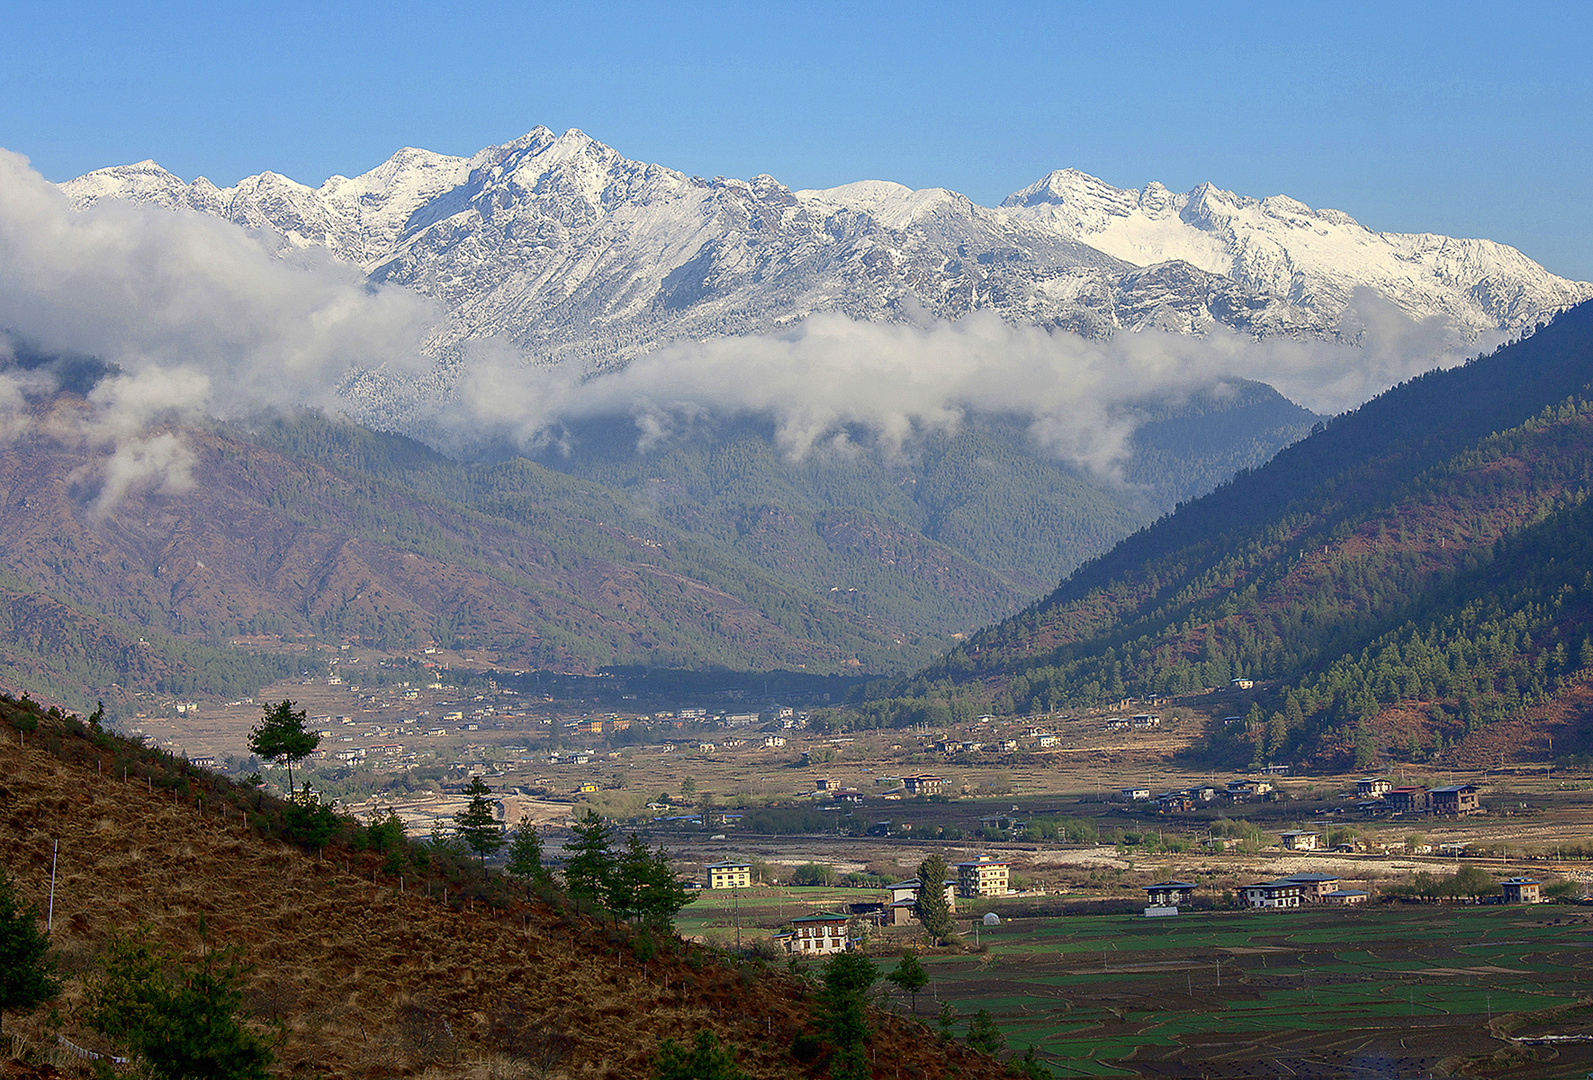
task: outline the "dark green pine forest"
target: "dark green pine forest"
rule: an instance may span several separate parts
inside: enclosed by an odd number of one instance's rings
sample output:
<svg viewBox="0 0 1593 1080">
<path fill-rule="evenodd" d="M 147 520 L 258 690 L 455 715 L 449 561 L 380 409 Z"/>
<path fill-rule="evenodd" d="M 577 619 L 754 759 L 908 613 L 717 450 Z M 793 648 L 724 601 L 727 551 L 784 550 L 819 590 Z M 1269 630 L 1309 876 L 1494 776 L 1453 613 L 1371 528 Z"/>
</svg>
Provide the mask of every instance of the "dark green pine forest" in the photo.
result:
<svg viewBox="0 0 1593 1080">
<path fill-rule="evenodd" d="M 1203 752 L 1230 763 L 1291 763 L 1343 767 L 1389 758 L 1449 761 L 1511 722 L 1552 720 L 1580 724 L 1593 674 L 1593 307 L 1584 303 L 1527 338 L 1454 370 L 1428 372 L 1325 424 L 1266 464 L 1179 508 L 1078 569 L 1045 599 L 966 642 L 914 677 L 870 683 L 853 723 L 906 724 L 987 708 L 1026 714 L 1094 707 L 1131 697 L 1191 695 L 1246 677 L 1261 685 L 1241 720 L 1215 726 Z M 1561 756 L 1580 747 L 1561 741 Z"/>
</svg>

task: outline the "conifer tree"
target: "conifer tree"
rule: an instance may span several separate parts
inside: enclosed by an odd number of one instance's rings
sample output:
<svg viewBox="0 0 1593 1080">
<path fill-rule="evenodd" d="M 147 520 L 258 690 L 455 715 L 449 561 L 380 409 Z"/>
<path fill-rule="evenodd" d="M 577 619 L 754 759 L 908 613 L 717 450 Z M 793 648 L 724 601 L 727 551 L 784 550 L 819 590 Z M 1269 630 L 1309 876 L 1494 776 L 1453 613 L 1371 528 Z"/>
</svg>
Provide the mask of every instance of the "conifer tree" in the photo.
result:
<svg viewBox="0 0 1593 1080">
<path fill-rule="evenodd" d="M 48 955 L 49 941 L 37 925 L 39 913 L 35 905 L 18 903 L 13 880 L 8 873 L 0 868 L 0 1031 L 3 1031 L 3 1013 L 7 1010 L 27 1012 L 58 994 L 60 986 L 53 973 L 53 964 Z"/>
<path fill-rule="evenodd" d="M 696 899 L 677 879 L 667 852 L 662 846 L 650 851 L 637 834 L 632 833 L 619 860 L 613 896 L 616 910 L 638 918 L 646 924 L 657 927 L 667 927 L 679 911 Z"/>
<path fill-rule="evenodd" d="M 221 1076 L 233 1080 L 268 1080 L 273 1056 L 269 1042 L 241 1021 L 243 970 L 233 949 L 207 950 L 198 967 L 186 968 L 169 954 L 150 947 L 146 926 L 140 934 L 112 939 L 100 974 L 88 982 L 85 1018 L 90 1027 L 128 1047 L 157 1080 L 209 1080 Z"/>
<path fill-rule="evenodd" d="M 991 1013 L 986 1009 L 981 1008 L 970 1022 L 966 1045 L 979 1052 L 994 1055 L 1005 1046 L 1005 1037 L 996 1024 Z"/>
<path fill-rule="evenodd" d="M 692 1050 L 688 1051 L 668 1037 L 661 1043 L 653 1074 L 654 1080 L 746 1080 L 746 1074 L 735 1065 L 735 1053 L 732 1048 L 720 1046 L 712 1032 L 705 1029 L 697 1032 Z"/>
<path fill-rule="evenodd" d="M 471 851 L 477 854 L 484 870 L 486 856 L 497 853 L 504 845 L 505 841 L 490 800 L 491 791 L 480 776 L 475 776 L 466 791 L 471 800 L 467 808 L 454 816 L 456 832 Z"/>
<path fill-rule="evenodd" d="M 509 874 L 525 883 L 529 902 L 532 887 L 545 884 L 550 880 L 551 873 L 543 863 L 543 847 L 541 837 L 533 825 L 524 822 L 515 832 L 509 847 L 506 869 Z"/>
<path fill-rule="evenodd" d="M 588 809 L 583 817 L 571 826 L 575 838 L 565 846 L 571 854 L 566 862 L 564 873 L 567 892 L 575 899 L 606 900 L 610 894 L 616 867 L 612 845 L 616 829 L 593 810 Z"/>
<path fill-rule="evenodd" d="M 955 936 L 955 924 L 950 907 L 944 893 L 944 883 L 949 872 L 949 868 L 943 856 L 934 852 L 920 864 L 917 871 L 919 884 L 915 904 L 915 912 L 926 931 L 936 942 L 943 943 Z"/>
<path fill-rule="evenodd" d="M 872 962 L 858 953 L 842 952 L 831 956 L 824 968 L 823 1019 L 827 1035 L 837 1048 L 831 1067 L 831 1076 L 839 1080 L 866 1080 L 871 1074 L 864 1047 L 870 1031 L 865 1010 L 866 995 L 880 974 Z"/>
<path fill-rule="evenodd" d="M 924 968 L 913 953 L 904 951 L 898 967 L 884 977 L 902 990 L 911 995 L 914 1015 L 916 1015 L 916 996 L 928 983 L 928 976 Z"/>
<path fill-rule="evenodd" d="M 264 715 L 260 723 L 251 730 L 248 744 L 252 752 L 269 761 L 285 760 L 287 764 L 290 796 L 294 789 L 292 765 L 315 751 L 319 744 L 320 734 L 306 730 L 307 714 L 305 710 L 294 711 L 292 700 L 285 699 L 276 706 L 268 705 L 263 706 Z"/>
</svg>

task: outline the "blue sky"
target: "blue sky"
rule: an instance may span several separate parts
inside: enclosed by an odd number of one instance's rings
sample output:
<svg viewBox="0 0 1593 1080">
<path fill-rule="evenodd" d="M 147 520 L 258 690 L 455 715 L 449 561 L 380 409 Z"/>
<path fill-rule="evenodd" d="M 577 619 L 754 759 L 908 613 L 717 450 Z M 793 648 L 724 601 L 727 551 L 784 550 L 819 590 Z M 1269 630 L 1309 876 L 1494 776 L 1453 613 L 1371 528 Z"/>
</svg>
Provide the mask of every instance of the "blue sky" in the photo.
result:
<svg viewBox="0 0 1593 1080">
<path fill-rule="evenodd" d="M 404 144 L 464 155 L 540 125 L 580 128 L 629 156 L 708 176 L 769 174 L 794 187 L 828 186 L 868 177 L 957 189 L 988 206 L 1054 168 L 1075 167 L 1127 188 L 1158 180 L 1180 191 L 1207 180 L 1248 195 L 1288 194 L 1313 206 L 1341 208 L 1372 228 L 1489 237 L 1518 247 L 1559 274 L 1593 280 L 1593 62 L 1593 4 L 1120 4 L 1086 3 L 670 4 L 28 3 L 0 1 L 0 145 L 26 155 L 55 181 L 95 168 L 152 157 L 187 180 L 202 174 L 221 185 L 268 168 L 309 183 L 370 168 Z"/>
</svg>

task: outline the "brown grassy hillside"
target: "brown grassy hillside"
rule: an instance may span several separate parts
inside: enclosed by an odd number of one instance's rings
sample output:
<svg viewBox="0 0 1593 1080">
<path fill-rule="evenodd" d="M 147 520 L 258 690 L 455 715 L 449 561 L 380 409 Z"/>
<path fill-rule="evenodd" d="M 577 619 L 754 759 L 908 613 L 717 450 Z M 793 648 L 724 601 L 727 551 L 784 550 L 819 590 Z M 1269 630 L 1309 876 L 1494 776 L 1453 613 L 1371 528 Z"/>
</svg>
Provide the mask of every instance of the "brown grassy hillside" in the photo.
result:
<svg viewBox="0 0 1593 1080">
<path fill-rule="evenodd" d="M 788 1053 L 794 1035 L 811 1027 L 816 995 L 808 984 L 778 967 L 728 958 L 670 939 L 650 962 L 640 961 L 630 932 L 546 903 L 485 902 L 495 891 L 464 879 L 397 880 L 380 872 L 377 855 L 334 843 L 318 856 L 261 836 L 272 808 L 258 795 L 135 746 L 0 700 L 0 854 L 25 898 L 45 907 L 53 841 L 60 841 L 53 938 L 66 985 L 56 1022 L 44 1011 L 6 1018 L 5 1031 L 22 1034 L 36 1059 L 62 1035 L 81 1046 L 106 1048 L 73 1018 L 83 981 L 110 937 L 146 923 L 157 941 L 191 959 L 199 954 L 201 916 L 210 947 L 240 946 L 251 964 L 245 1003 L 256 1018 L 283 1022 L 286 1038 L 278 1053 L 278 1072 L 334 1077 L 645 1077 L 661 1038 L 686 1041 L 704 1027 L 739 1049 L 739 1065 L 754 1077 L 825 1076 L 824 1059 L 804 1067 Z M 872 1048 L 876 1077 L 999 1076 L 1000 1065 L 956 1046 L 943 1047 L 924 1029 L 881 1011 Z"/>
</svg>

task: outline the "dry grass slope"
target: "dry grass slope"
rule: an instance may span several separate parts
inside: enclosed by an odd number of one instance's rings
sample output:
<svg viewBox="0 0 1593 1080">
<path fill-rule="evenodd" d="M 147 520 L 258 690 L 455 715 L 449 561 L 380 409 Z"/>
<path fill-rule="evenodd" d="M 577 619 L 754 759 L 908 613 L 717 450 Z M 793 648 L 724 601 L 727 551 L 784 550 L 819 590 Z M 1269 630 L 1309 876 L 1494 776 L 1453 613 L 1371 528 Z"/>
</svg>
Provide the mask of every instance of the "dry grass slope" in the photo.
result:
<svg viewBox="0 0 1593 1080">
<path fill-rule="evenodd" d="M 257 795 L 194 771 L 173 787 L 171 770 L 153 777 L 150 752 L 0 701 L 0 855 L 26 898 L 45 906 L 53 841 L 60 841 L 53 938 L 66 983 L 57 1028 L 45 1011 L 5 1020 L 33 1048 L 53 1047 L 59 1034 L 82 1046 L 99 1047 L 95 1035 L 71 1021 L 83 982 L 110 937 L 147 922 L 156 940 L 189 958 L 199 955 L 199 918 L 204 917 L 210 946 L 240 945 L 253 965 L 247 988 L 247 1006 L 262 1022 L 281 1021 L 287 1034 L 279 1054 L 279 1072 L 334 1077 L 646 1077 L 660 1039 L 688 1040 L 703 1027 L 738 1047 L 740 1065 L 753 1077 L 822 1076 L 826 1061 L 799 1065 L 788 1052 L 794 1035 L 813 1028 L 814 994 L 802 981 L 782 971 L 667 942 L 650 962 L 639 961 L 628 932 L 550 904 L 461 900 L 457 886 L 445 904 L 442 881 L 402 883 L 381 873 L 378 856 L 334 844 L 318 856 L 260 836 L 261 816 L 245 821 Z M 875 1077 L 1000 1076 L 1000 1065 L 958 1047 L 942 1048 L 926 1030 L 880 1012 L 872 1051 Z M 13 1060 L 0 1068 L 0 1077 L 49 1075 Z"/>
</svg>

